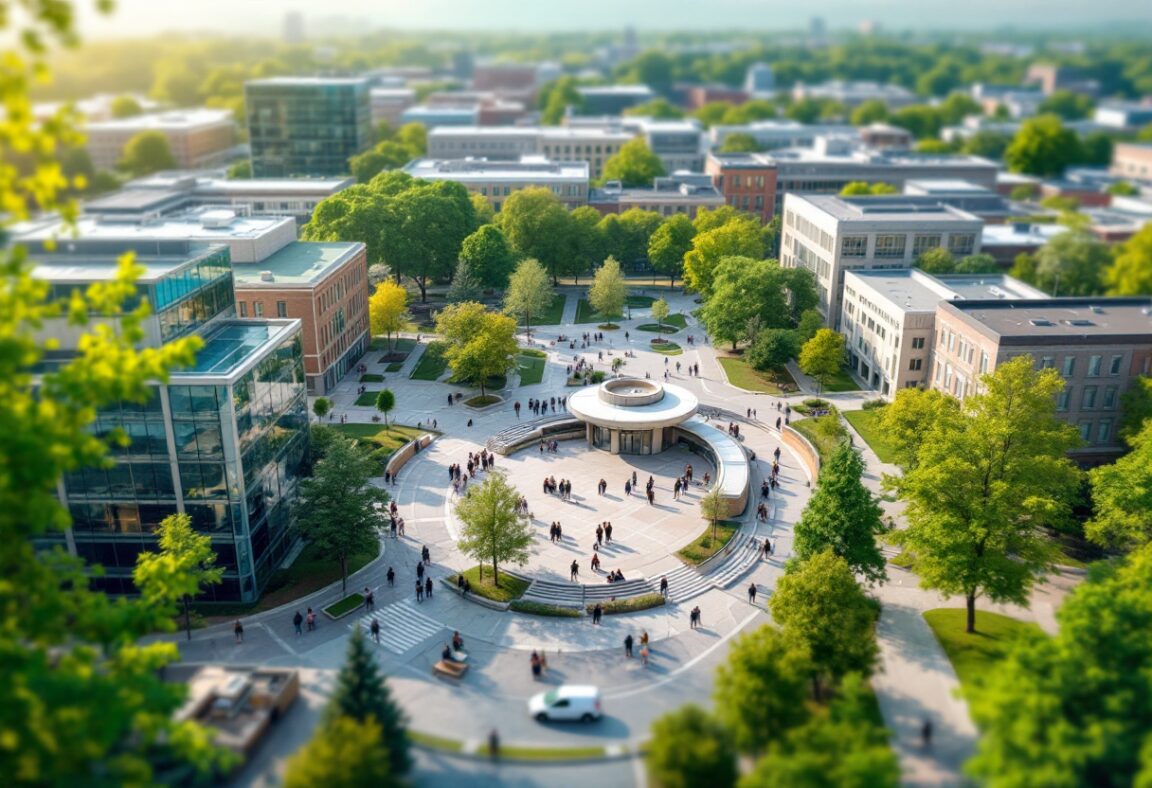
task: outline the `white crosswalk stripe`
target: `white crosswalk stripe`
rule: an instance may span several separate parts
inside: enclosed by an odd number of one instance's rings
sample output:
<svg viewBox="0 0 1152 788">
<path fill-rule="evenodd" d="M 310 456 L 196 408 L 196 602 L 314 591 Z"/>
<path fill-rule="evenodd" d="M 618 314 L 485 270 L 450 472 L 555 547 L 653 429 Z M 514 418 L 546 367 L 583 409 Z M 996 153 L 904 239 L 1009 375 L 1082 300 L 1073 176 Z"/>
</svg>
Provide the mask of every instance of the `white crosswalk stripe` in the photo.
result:
<svg viewBox="0 0 1152 788">
<path fill-rule="evenodd" d="M 406 599 L 387 606 L 381 607 L 362 617 L 352 625 L 362 627 L 371 642 L 370 626 L 373 619 L 380 623 L 380 645 L 397 654 L 403 654 L 444 630 L 443 625 L 420 612 L 412 599 Z"/>
</svg>

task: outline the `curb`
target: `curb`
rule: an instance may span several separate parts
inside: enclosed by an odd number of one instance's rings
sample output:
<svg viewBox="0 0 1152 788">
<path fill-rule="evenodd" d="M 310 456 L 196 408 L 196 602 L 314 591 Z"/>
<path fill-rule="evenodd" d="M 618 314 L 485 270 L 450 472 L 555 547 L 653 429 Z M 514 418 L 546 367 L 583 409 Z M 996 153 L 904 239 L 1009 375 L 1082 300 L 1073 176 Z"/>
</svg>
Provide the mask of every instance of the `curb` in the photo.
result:
<svg viewBox="0 0 1152 788">
<path fill-rule="evenodd" d="M 567 766 L 601 762 L 622 761 L 643 756 L 647 742 L 636 744 L 611 744 L 602 746 L 603 753 L 597 755 L 536 758 L 501 754 L 496 762 L 503 763 L 532 764 L 542 766 Z M 436 738 L 459 746 L 458 749 L 444 746 L 440 746 L 416 739 L 410 739 L 411 746 L 429 752 L 474 762 L 480 761 L 489 762 L 494 761 L 485 751 L 487 743 L 478 739 L 460 741 L 437 736 Z M 546 750 L 573 751 L 585 748 L 557 748 L 542 746 L 532 746 L 501 742 L 501 750 L 511 749 L 548 751 Z"/>
</svg>

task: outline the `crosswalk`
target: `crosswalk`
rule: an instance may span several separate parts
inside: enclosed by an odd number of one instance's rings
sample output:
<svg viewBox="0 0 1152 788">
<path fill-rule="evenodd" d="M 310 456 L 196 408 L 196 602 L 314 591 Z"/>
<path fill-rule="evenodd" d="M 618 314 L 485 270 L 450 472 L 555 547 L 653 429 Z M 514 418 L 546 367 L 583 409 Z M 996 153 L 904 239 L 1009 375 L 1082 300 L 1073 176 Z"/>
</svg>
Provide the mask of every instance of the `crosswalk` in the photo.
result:
<svg viewBox="0 0 1152 788">
<path fill-rule="evenodd" d="M 410 598 L 379 608 L 361 617 L 352 627 L 361 626 L 371 643 L 370 629 L 373 618 L 380 623 L 380 645 L 397 654 L 403 654 L 421 644 L 444 629 L 443 625 L 420 612 L 416 603 Z"/>
</svg>

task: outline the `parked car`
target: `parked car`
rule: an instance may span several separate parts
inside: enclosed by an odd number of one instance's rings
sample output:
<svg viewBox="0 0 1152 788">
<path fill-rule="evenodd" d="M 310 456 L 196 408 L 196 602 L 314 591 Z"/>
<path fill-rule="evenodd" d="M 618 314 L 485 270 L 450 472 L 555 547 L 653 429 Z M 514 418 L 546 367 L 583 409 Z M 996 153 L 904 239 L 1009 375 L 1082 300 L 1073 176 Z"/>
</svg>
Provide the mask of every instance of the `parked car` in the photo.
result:
<svg viewBox="0 0 1152 788">
<path fill-rule="evenodd" d="M 554 689 L 539 693 L 531 698 L 528 705 L 530 714 L 538 721 L 576 721 L 589 722 L 599 719 L 602 714 L 600 695 L 598 687 L 587 685 L 563 685 Z"/>
</svg>

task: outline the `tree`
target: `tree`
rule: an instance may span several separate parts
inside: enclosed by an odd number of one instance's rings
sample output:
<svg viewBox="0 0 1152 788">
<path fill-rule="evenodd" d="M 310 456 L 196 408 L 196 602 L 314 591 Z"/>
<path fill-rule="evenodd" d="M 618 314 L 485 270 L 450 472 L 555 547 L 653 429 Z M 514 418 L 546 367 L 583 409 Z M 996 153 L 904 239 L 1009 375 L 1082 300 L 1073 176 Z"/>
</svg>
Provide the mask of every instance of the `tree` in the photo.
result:
<svg viewBox="0 0 1152 788">
<path fill-rule="evenodd" d="M 353 627 L 344 664 L 337 675 L 335 688 L 324 713 L 324 725 L 334 725 L 341 719 L 350 719 L 361 723 L 374 722 L 380 727 L 380 742 L 387 747 L 391 776 L 398 776 L 408 773 L 412 766 L 407 729 L 407 719 L 402 709 L 392 697 L 384 678 L 379 672 L 378 663 L 368 648 L 362 626 Z"/>
<path fill-rule="evenodd" d="M 983 157 L 994 160 L 1002 159 L 1007 148 L 1012 142 L 1012 136 L 998 132 L 983 130 L 975 133 L 966 139 L 961 146 L 961 150 L 964 154 Z M 1033 190 L 1029 187 L 1023 187 L 1028 189 L 1028 198 Z M 1014 195 L 1011 199 L 1020 199 Z"/>
<path fill-rule="evenodd" d="M 658 156 L 651 151 L 643 137 L 636 137 L 621 146 L 618 152 L 609 158 L 604 164 L 602 181 L 620 181 L 624 187 L 650 187 L 654 179 L 665 174 L 664 166 Z"/>
<path fill-rule="evenodd" d="M 598 314 L 607 319 L 617 318 L 622 315 L 627 293 L 627 288 L 619 264 L 614 257 L 609 256 L 596 272 L 588 294 L 589 301 Z"/>
<path fill-rule="evenodd" d="M 507 286 L 509 277 L 514 269 L 516 261 L 503 232 L 494 224 L 484 224 L 461 242 L 460 261 L 467 262 L 470 270 L 480 285 L 486 288 L 503 289 Z"/>
<path fill-rule="evenodd" d="M 322 421 L 324 417 L 331 411 L 332 404 L 330 399 L 323 397 L 317 397 L 313 403 L 312 410 L 318 421 Z"/>
<path fill-rule="evenodd" d="M 117 165 L 118 169 L 127 173 L 134 177 L 140 177 L 164 170 L 175 169 L 178 165 L 172 153 L 167 135 L 155 130 L 140 132 L 127 141 L 124 147 L 122 156 Z"/>
<path fill-rule="evenodd" d="M 541 123 L 545 125 L 559 125 L 570 107 L 577 113 L 586 105 L 585 100 L 578 90 L 576 79 L 570 76 L 563 76 L 557 80 L 542 87 L 539 94 L 541 114 Z"/>
<path fill-rule="evenodd" d="M 706 303 L 711 295 L 715 270 L 724 257 L 743 257 L 761 260 L 765 251 L 759 223 L 756 219 L 745 215 L 737 215 L 719 226 L 704 230 L 698 225 L 692 248 L 684 257 L 684 282 L 688 288 L 701 294 Z M 698 215 L 697 222 L 701 221 Z"/>
<path fill-rule="evenodd" d="M 448 306 L 438 314 L 436 324 L 438 333 L 443 335 L 448 344 L 444 354 L 456 380 L 480 386 L 481 397 L 486 396 L 486 385 L 489 378 L 503 375 L 516 365 L 515 358 L 518 348 L 515 336 L 517 323 L 513 318 L 500 314 L 488 312 L 481 303 L 468 302 Z"/>
<path fill-rule="evenodd" d="M 616 216 L 621 231 L 619 240 L 620 246 L 613 251 L 617 259 L 626 263 L 631 263 L 645 259 L 652 236 L 662 224 L 662 217 L 658 212 L 636 208 L 632 208 Z"/>
<path fill-rule="evenodd" d="M 1146 376 L 1140 376 L 1131 381 L 1129 389 L 1121 395 L 1121 402 L 1122 416 L 1119 424 L 1118 434 L 1130 443 L 1135 436 L 1143 430 L 1146 421 L 1152 418 L 1152 377 Z"/>
<path fill-rule="evenodd" d="M 682 276 L 685 256 L 692 247 L 695 231 L 691 221 L 685 214 L 675 214 L 664 221 L 655 231 L 650 238 L 647 253 L 650 264 L 658 272 L 670 278 L 670 284 L 674 286 L 677 279 Z"/>
<path fill-rule="evenodd" d="M 1055 614 L 1059 625 L 1056 635 L 1030 634 L 966 693 L 981 734 L 975 755 L 966 770 L 983 785 L 1131 786 L 1147 780 L 1149 732 L 1152 728 L 1152 651 L 1147 634 L 1152 623 L 1152 547 L 1144 546 L 1118 565 L 1090 574 L 1089 580 L 1073 590 Z"/>
<path fill-rule="evenodd" d="M 398 274 L 410 276 L 420 289 L 422 301 L 426 301 L 428 282 L 451 275 L 460 255 L 462 243 L 476 228 L 475 216 L 469 194 L 461 184 L 449 180 L 426 184 L 417 184 L 398 194 L 386 203 L 382 233 L 382 246 L 386 258 Z"/>
<path fill-rule="evenodd" d="M 1112 252 L 1108 245 L 1087 231 L 1069 230 L 1053 237 L 1036 253 L 1036 285 L 1054 296 L 1093 295 L 1103 292 L 1103 276 L 1112 259 Z"/>
<path fill-rule="evenodd" d="M 661 298 L 653 302 L 651 306 L 651 313 L 653 318 L 657 320 L 661 335 L 663 332 L 663 322 L 668 319 L 670 312 L 670 308 L 666 300 Z"/>
<path fill-rule="evenodd" d="M 1129 196 L 1137 196 L 1141 193 L 1137 187 L 1127 181 L 1120 180 L 1111 184 L 1106 188 L 1106 192 L 1111 195 L 1124 197 Z"/>
<path fill-rule="evenodd" d="M 376 409 L 381 413 L 384 414 L 385 428 L 388 428 L 388 414 L 395 408 L 395 396 L 390 389 L 385 388 L 378 393 L 375 404 Z"/>
<path fill-rule="evenodd" d="M 807 648 L 803 643 L 782 633 L 779 629 L 766 625 L 740 636 L 730 648 L 727 659 L 717 669 L 713 695 L 717 718 L 730 733 L 733 744 L 742 751 L 760 753 L 772 742 L 780 739 L 786 731 L 804 722 L 809 713 L 806 705 L 810 658 Z"/>
<path fill-rule="evenodd" d="M 865 126 L 886 121 L 890 114 L 886 103 L 879 99 L 871 99 L 861 103 L 851 114 L 850 119 L 851 124 L 855 126 Z"/>
<path fill-rule="evenodd" d="M 352 156 L 349 160 L 349 170 L 359 183 L 368 183 L 378 174 L 387 170 L 399 169 L 412 160 L 420 155 L 417 151 L 403 144 L 392 141 L 382 141 L 368 151 Z"/>
<path fill-rule="evenodd" d="M 917 260 L 916 266 L 927 273 L 938 274 L 945 274 L 954 273 L 956 266 L 955 257 L 944 247 L 934 247 L 923 252 Z"/>
<path fill-rule="evenodd" d="M 764 150 L 764 146 L 751 135 L 743 132 L 734 132 L 726 135 L 723 142 L 717 150 L 721 153 L 734 153 L 759 152 Z"/>
<path fill-rule="evenodd" d="M 321 785 L 331 788 L 398 788 L 404 783 L 391 771 L 389 748 L 382 742 L 381 727 L 374 719 L 359 721 L 341 717 L 318 728 L 313 738 L 287 762 L 284 780 L 285 788 L 310 788 Z"/>
<path fill-rule="evenodd" d="M 456 515 L 464 523 L 458 545 L 461 551 L 480 562 L 483 574 L 483 562 L 490 561 L 495 585 L 499 587 L 499 564 L 512 562 L 521 565 L 527 561 L 534 534 L 529 517 L 519 509 L 520 494 L 507 480 L 502 471 L 491 471 L 479 485 L 470 485 L 466 494 L 456 503 Z"/>
<path fill-rule="evenodd" d="M 959 415 L 959 401 L 954 398 L 935 389 L 898 389 L 892 402 L 883 409 L 880 419 L 880 428 L 892 447 L 896 462 L 906 471 L 914 470 L 917 466 L 920 449 L 924 441 L 934 427 L 951 424 Z"/>
<path fill-rule="evenodd" d="M 684 117 L 684 111 L 661 96 L 648 102 L 625 109 L 622 115 L 649 117 L 655 119 L 680 119 Z"/>
<path fill-rule="evenodd" d="M 1152 295 L 1152 222 L 1146 224 L 1118 248 L 1114 260 L 1105 270 L 1103 276 L 1110 295 Z"/>
<path fill-rule="evenodd" d="M 618 75 L 620 82 L 647 85 L 655 92 L 659 94 L 666 94 L 671 90 L 674 74 L 674 62 L 670 56 L 656 49 L 651 49 L 641 53 L 630 61 L 621 66 Z"/>
<path fill-rule="evenodd" d="M 421 122 L 410 122 L 401 126 L 394 135 L 394 140 L 408 149 L 412 154 L 412 158 L 418 157 L 427 154 L 427 128 Z"/>
<path fill-rule="evenodd" d="M 724 257 L 715 268 L 712 292 L 699 313 L 700 321 L 717 341 L 730 342 L 734 351 L 738 342 L 748 339 L 746 327 L 750 318 L 757 315 L 764 327 L 779 328 L 792 323 L 788 300 L 788 285 L 792 277 L 774 261 L 752 259 L 741 257 Z"/>
<path fill-rule="evenodd" d="M 382 518 L 373 505 L 387 503 L 389 497 L 387 492 L 372 485 L 371 480 L 378 470 L 378 462 L 347 439 L 332 442 L 323 458 L 315 465 L 313 476 L 300 481 L 300 495 L 295 504 L 294 515 L 301 535 L 325 554 L 335 559 L 341 568 L 342 593 L 346 593 L 348 560 L 353 556 L 373 552 L 378 546 L 378 534 Z"/>
<path fill-rule="evenodd" d="M 1075 132 L 1064 127 L 1060 119 L 1053 115 L 1043 115 L 1025 120 L 1004 153 L 1005 161 L 1012 171 L 1043 176 L 1060 176 L 1066 167 L 1079 161 L 1081 157 L 1081 144 L 1079 136 Z"/>
<path fill-rule="evenodd" d="M 531 318 L 541 313 L 551 305 L 554 297 L 554 291 L 548 281 L 548 276 L 537 260 L 527 259 L 520 262 L 510 278 L 504 301 L 504 308 L 507 313 L 522 317 L 526 330 L 526 336 L 531 337 Z"/>
<path fill-rule="evenodd" d="M 840 196 L 874 196 L 879 195 L 894 194 L 898 192 L 897 188 L 889 184 L 881 182 L 854 181 L 845 185 L 841 190 Z"/>
<path fill-rule="evenodd" d="M 800 369 L 806 374 L 816 379 L 821 392 L 826 384 L 827 380 L 838 372 L 844 362 L 845 352 L 845 339 L 842 335 L 830 329 L 821 328 L 814 337 L 806 342 L 801 349 L 798 361 Z"/>
<path fill-rule="evenodd" d="M 179 604 L 183 609 L 187 639 L 191 641 L 191 599 L 201 593 L 205 586 L 222 582 L 223 569 L 214 566 L 216 555 L 212 549 L 210 536 L 197 534 L 192 528 L 190 515 L 175 514 L 162 519 L 156 533 L 160 552 L 144 551 L 138 555 L 133 579 L 149 604 L 169 607 Z"/>
<path fill-rule="evenodd" d="M 228 167 L 226 175 L 228 179 L 252 179 L 252 169 L 250 159 L 245 159 L 234 163 Z"/>
<path fill-rule="evenodd" d="M 820 329 L 824 327 L 824 320 L 818 309 L 812 308 L 807 308 L 802 311 L 799 318 L 796 331 L 801 344 L 806 342 L 813 338 Z"/>
<path fill-rule="evenodd" d="M 408 293 L 403 287 L 391 280 L 384 280 L 378 284 L 369 301 L 370 328 L 373 335 L 385 335 L 394 344 L 394 335 L 398 334 L 407 324 L 411 318 L 407 309 Z"/>
<path fill-rule="evenodd" d="M 713 544 L 716 540 L 718 523 L 729 516 L 729 502 L 723 495 L 719 485 L 714 485 L 700 500 L 700 508 L 701 514 L 711 525 Z"/>
<path fill-rule="evenodd" d="M 1038 114 L 1053 114 L 1064 120 L 1078 120 L 1088 117 L 1095 107 L 1095 103 L 1091 97 L 1066 90 L 1057 90 L 1046 96 L 1036 109 Z"/>
<path fill-rule="evenodd" d="M 745 360 L 754 368 L 761 371 L 778 370 L 795 357 L 799 351 L 800 343 L 796 330 L 776 328 L 760 331 L 745 352 Z"/>
<path fill-rule="evenodd" d="M 1103 465 L 1089 471 L 1095 508 L 1094 517 L 1085 524 L 1085 533 L 1089 540 L 1106 547 L 1117 548 L 1136 548 L 1152 541 L 1152 421 L 1146 421 L 1142 430 L 1131 439 L 1132 451 L 1109 465 Z"/>
<path fill-rule="evenodd" d="M 955 272 L 965 274 L 995 273 L 999 271 L 1001 267 L 992 255 L 984 253 L 969 254 L 956 263 Z"/>
<path fill-rule="evenodd" d="M 352 186 L 322 200 L 314 208 L 311 220 L 301 229 L 301 239 L 307 241 L 357 241 L 365 244 L 368 261 L 370 265 L 385 261 L 383 234 L 389 223 L 388 208 L 389 196 L 376 187 L 379 176 L 370 184 Z"/>
<path fill-rule="evenodd" d="M 503 231 L 510 246 L 522 257 L 534 258 L 547 268 L 552 277 L 554 285 L 558 283 L 559 275 L 571 272 L 574 259 L 572 252 L 573 227 L 570 216 L 554 193 L 546 187 L 531 187 L 516 191 L 505 200 L 503 208 L 496 217 L 496 224 Z"/>
<path fill-rule="evenodd" d="M 982 105 L 966 93 L 953 92 L 938 106 L 945 124 L 954 125 L 961 123 L 966 117 L 974 115 L 983 115 Z"/>
<path fill-rule="evenodd" d="M 1055 418 L 1056 395 L 1065 385 L 1056 369 L 1035 370 L 1030 356 L 1019 356 L 980 378 L 980 392 L 964 399 L 958 418 L 930 426 L 920 445 L 915 466 L 893 485 L 907 504 L 908 528 L 900 533 L 903 545 L 915 554 L 922 587 L 965 596 L 968 613 L 967 632 L 975 631 L 976 598 L 983 595 L 996 602 L 1027 603 L 1029 589 L 1051 566 L 1051 546 L 1041 528 L 1061 522 L 1068 514 L 1071 495 L 1079 486 L 1081 475 L 1065 455 L 1078 444 L 1077 430 Z"/>
<path fill-rule="evenodd" d="M 888 730 L 871 719 L 875 701 L 867 684 L 858 674 L 849 674 L 843 681 L 838 694 L 825 710 L 818 710 L 807 723 L 788 731 L 780 742 L 775 743 L 740 784 L 744 788 L 896 788 L 900 783 L 901 771 L 899 762 L 888 740 Z"/>
<path fill-rule="evenodd" d="M 945 121 L 942 114 L 937 108 L 926 105 L 912 105 L 898 109 L 890 115 L 889 122 L 893 125 L 906 129 L 918 140 L 937 138 Z"/>
<path fill-rule="evenodd" d="M 869 583 L 884 582 L 887 578 L 885 569 L 886 561 L 877 544 L 876 536 L 885 532 L 881 509 L 871 493 L 862 483 L 864 464 L 859 455 L 849 443 L 842 443 L 834 449 L 827 461 L 821 466 L 818 484 L 794 529 L 794 553 L 800 560 L 807 560 L 827 550 L 844 559 L 853 573 L 864 576 Z"/>
<path fill-rule="evenodd" d="M 572 261 L 570 268 L 578 284 L 580 274 L 591 269 L 608 256 L 607 246 L 601 230 L 601 223 L 605 218 L 592 206 L 584 205 L 573 209 L 569 214 L 569 251 Z"/>
<path fill-rule="evenodd" d="M 446 294 L 446 300 L 451 304 L 457 304 L 470 301 L 478 301 L 482 295 L 482 285 L 477 277 L 473 273 L 473 265 L 466 259 L 462 257 L 458 262 L 449 288 Z"/>
<path fill-rule="evenodd" d="M 109 109 L 113 118 L 126 118 L 136 116 L 143 113 L 143 109 L 139 102 L 133 96 L 124 94 L 114 98 L 110 105 Z"/>
<path fill-rule="evenodd" d="M 693 788 L 704 785 L 720 788 L 731 788 L 736 784 L 737 772 L 736 754 L 723 727 L 697 705 L 687 705 L 660 717 L 653 722 L 646 760 L 651 781 L 665 788 Z"/>
<path fill-rule="evenodd" d="M 847 673 L 856 672 L 866 676 L 870 675 L 876 663 L 878 650 L 873 632 L 877 611 L 858 584 L 848 563 L 829 549 L 790 566 L 778 583 L 769 603 L 773 618 L 779 625 L 783 634 L 804 645 L 810 656 L 810 668 L 814 698 L 823 698 L 823 688 L 836 685 Z"/>
<path fill-rule="evenodd" d="M 152 768 L 158 754 L 193 779 L 210 780 L 214 769 L 226 770 L 236 761 L 212 745 L 212 734 L 194 722 L 176 719 L 186 697 L 186 686 L 166 680 L 162 668 L 180 658 L 176 644 L 149 636 L 175 629 L 174 610 L 148 604 L 142 597 L 113 599 L 92 587 L 91 577 L 101 569 L 69 556 L 61 546 L 71 517 L 59 502 L 57 484 L 64 474 L 104 466 L 112 442 L 122 448 L 124 435 L 95 429 L 98 411 L 156 400 L 156 383 L 168 380 L 169 372 L 193 364 L 199 340 L 185 337 L 158 348 L 145 347 L 145 310 L 135 308 L 135 281 L 144 271 L 126 256 L 115 275 L 98 287 L 75 291 L 61 300 L 44 280 L 33 278 L 25 247 L 16 244 L 0 249 L 0 332 L 5 337 L 0 354 L 0 541 L 0 607 L 5 625 L 0 629 L 3 677 L 0 683 L 0 773 L 8 783 L 30 785 L 103 785 L 146 784 L 161 781 Z M 58 153 L 82 144 L 71 113 L 63 109 L 45 122 L 33 114 L 28 89 L 49 74 L 44 61 L 58 57 L 58 46 L 75 41 L 72 3 L 21 5 L 15 15 L 0 13 L 0 29 L 6 40 L 0 90 L 5 116 L 0 158 L 0 202 L 8 220 L 26 219 L 30 210 L 60 211 L 66 219 L 76 214 L 59 190 L 78 187 L 61 175 Z M 67 319 L 78 350 L 60 362 L 40 367 L 47 351 L 57 347 L 49 328 Z"/>
</svg>

